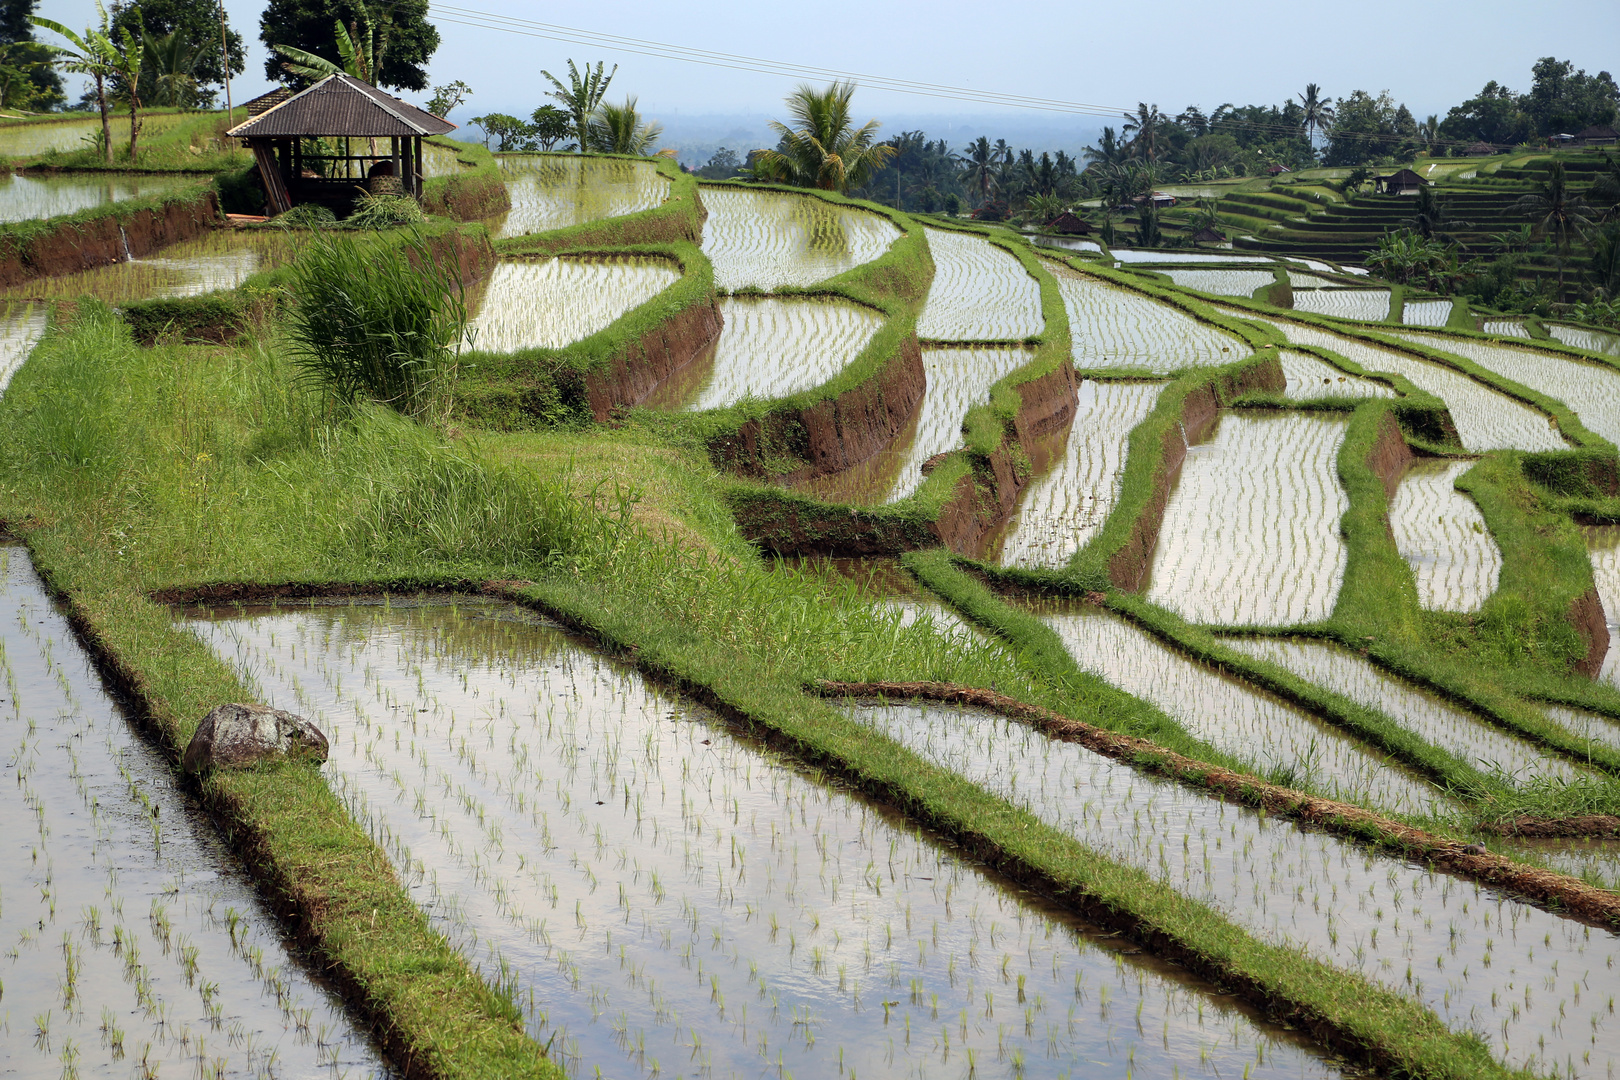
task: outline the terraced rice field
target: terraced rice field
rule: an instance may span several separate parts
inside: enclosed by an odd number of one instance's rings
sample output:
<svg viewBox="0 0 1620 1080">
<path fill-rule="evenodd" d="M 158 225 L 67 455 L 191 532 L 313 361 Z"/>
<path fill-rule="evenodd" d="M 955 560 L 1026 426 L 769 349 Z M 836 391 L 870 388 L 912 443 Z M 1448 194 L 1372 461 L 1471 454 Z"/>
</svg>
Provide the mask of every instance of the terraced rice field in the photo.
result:
<svg viewBox="0 0 1620 1080">
<path fill-rule="evenodd" d="M 1500 336 L 1529 339 L 1530 334 L 1523 322 L 1511 320 L 1484 320 L 1481 325 L 1484 333 Z"/>
<path fill-rule="evenodd" d="M 1217 624 L 1278 625 L 1321 621 L 1331 613 L 1349 557 L 1337 525 L 1350 503 L 1337 478 L 1337 454 L 1348 421 L 1342 416 L 1241 411 L 1222 413 L 1209 440 L 1189 449 L 1165 509 L 1145 596 L 1195 622 Z"/>
<path fill-rule="evenodd" d="M 1615 936 L 1445 874 L 1371 854 L 1348 841 L 1283 822 L 1134 771 L 1072 743 L 1058 742 L 1001 717 L 958 709 L 901 707 L 859 709 L 865 722 L 928 758 L 1003 796 L 1089 847 L 1145 871 L 1170 889 L 1208 904 L 1262 940 L 1290 945 L 1426 1005 L 1454 1030 L 1475 1032 L 1504 1063 L 1544 1074 L 1604 1075 L 1604 1063 L 1620 1056 L 1620 1022 L 1608 1009 L 1611 970 L 1620 948 Z"/>
<path fill-rule="evenodd" d="M 1407 340 L 1467 359 L 1490 371 L 1561 401 L 1573 410 L 1584 426 L 1609 441 L 1620 444 L 1620 370 L 1598 362 L 1587 363 L 1525 346 L 1489 343 L 1473 339 L 1435 335 L 1401 334 Z"/>
<path fill-rule="evenodd" d="M 1540 709 L 1547 718 L 1583 739 L 1614 749 L 1620 749 L 1620 722 L 1597 713 L 1565 706 L 1542 704 Z"/>
<path fill-rule="evenodd" d="M 1427 782 L 1335 727 L 1251 685 L 1189 659 L 1126 620 L 1092 607 L 1049 605 L 1036 611 L 1058 635 L 1077 665 L 1114 686 L 1159 708 L 1192 735 L 1278 782 L 1398 813 L 1425 814 L 1444 804 L 1443 797 Z"/>
<path fill-rule="evenodd" d="M 22 299 L 71 300 L 88 294 L 113 305 L 156 298 L 194 296 L 234 288 L 254 273 L 290 262 L 304 238 L 277 230 L 216 230 L 164 248 L 151 255 L 76 273 L 22 281 L 0 296 Z"/>
<path fill-rule="evenodd" d="M 455 175 L 467 171 L 469 166 L 462 164 L 459 159 L 458 151 L 451 147 L 441 146 L 424 141 L 421 145 L 422 156 L 421 161 L 421 171 L 424 178 L 430 178 Z"/>
<path fill-rule="evenodd" d="M 1333 396 L 1340 397 L 1398 397 L 1392 388 L 1369 379 L 1349 374 L 1310 354 L 1291 350 L 1280 350 L 1279 358 L 1286 380 L 1285 395 L 1291 399 L 1302 400 Z"/>
<path fill-rule="evenodd" d="M 656 208 L 669 197 L 670 181 L 658 173 L 653 163 L 604 158 L 586 158 L 575 155 L 512 155 L 499 158 L 512 208 L 494 223 L 494 232 L 501 238 L 537 233 Z"/>
<path fill-rule="evenodd" d="M 1335 693 L 1378 710 L 1412 732 L 1488 774 L 1501 773 L 1511 783 L 1521 783 L 1541 775 L 1567 781 L 1577 775 L 1570 763 L 1521 739 L 1493 727 L 1481 719 L 1373 666 L 1370 662 L 1339 647 L 1310 639 L 1251 638 L 1226 640 L 1230 647 L 1276 664 Z"/>
<path fill-rule="evenodd" d="M 70 173 L 27 175 L 0 171 L 0 222 L 13 222 L 61 216 L 117 202 L 180 191 L 197 183 L 195 179 L 156 175 Z"/>
<path fill-rule="evenodd" d="M 1295 289 L 1317 289 L 1331 287 L 1339 283 L 1327 278 L 1312 274 L 1289 270 L 1288 276 L 1291 287 Z"/>
<path fill-rule="evenodd" d="M 1163 272 L 1179 287 L 1219 295 L 1249 297 L 1257 289 L 1275 284 L 1274 274 L 1267 270 L 1212 269 L 1170 269 Z"/>
<path fill-rule="evenodd" d="M 1049 470 L 1028 487 L 1000 545 L 999 562 L 1004 566 L 1060 568 L 1102 528 L 1120 493 L 1130 431 L 1151 412 L 1164 385 L 1160 383 L 1080 381 L 1077 411 L 1061 454 Z"/>
<path fill-rule="evenodd" d="M 1294 297 L 1294 307 L 1298 310 L 1342 319 L 1375 322 L 1382 322 L 1389 314 L 1391 295 L 1388 290 L 1368 289 L 1318 289 L 1298 291 Z"/>
<path fill-rule="evenodd" d="M 703 252 L 713 261 L 716 286 L 725 291 L 751 287 L 769 291 L 785 286 L 809 286 L 880 257 L 902 233 L 893 223 L 876 213 L 832 204 L 810 196 L 764 191 L 704 186 L 700 196 L 709 214 L 703 230 Z"/>
<path fill-rule="evenodd" d="M 1018 259 L 981 236 L 935 229 L 924 229 L 935 266 L 935 274 L 915 330 L 919 339 L 947 342 L 1014 342 L 1037 336 L 1044 330 L 1039 284 Z"/>
<path fill-rule="evenodd" d="M 922 351 L 927 385 L 912 440 L 904 450 L 895 449 L 901 459 L 892 487 L 881 501 L 894 502 L 913 494 L 925 479 L 920 467 L 935 455 L 958 448 L 962 441 L 961 427 L 969 409 L 987 401 L 990 387 L 999 379 L 1031 361 L 1033 354 L 1017 348 L 931 348 Z"/>
<path fill-rule="evenodd" d="M 724 320 L 708 376 L 685 407 L 692 411 L 726 406 L 748 397 L 767 399 L 782 397 L 824 384 L 855 359 L 884 322 L 880 312 L 838 301 L 731 298 L 720 302 Z"/>
<path fill-rule="evenodd" d="M 713 718 L 590 653 L 562 633 L 512 609 L 475 603 L 453 606 L 351 606 L 256 612 L 195 627 L 231 663 L 256 675 L 271 702 L 304 710 L 335 735 L 328 769 L 357 817 L 372 829 L 435 925 L 523 1003 L 527 1028 L 576 1076 L 940 1075 L 992 1073 L 1076 1075 L 1102 1061 L 1113 1072 L 1331 1075 L 1334 1068 L 1276 1029 L 1259 1027 L 1165 966 L 1148 966 L 1088 928 L 1034 905 L 889 814 L 774 757 Z"/>
<path fill-rule="evenodd" d="M 52 606 L 20 546 L 0 546 L 0 673 L 5 677 L 0 719 L 4 782 L 0 784 L 0 988 L 0 1061 L 7 1076 L 48 1077 L 107 1076 L 391 1076 L 363 1031 L 352 1025 L 340 1001 L 288 953 L 273 914 L 223 845 L 210 819 L 181 795 L 166 759 L 141 738 L 101 686 L 65 617 Z"/>
<path fill-rule="evenodd" d="M 1415 326 L 1440 327 L 1445 326 L 1452 312 L 1453 303 L 1450 299 L 1436 300 L 1406 301 L 1403 306 L 1402 319 L 1403 324 Z"/>
<path fill-rule="evenodd" d="M 1590 352 L 1616 357 L 1620 357 L 1620 334 L 1550 323 L 1546 327 L 1550 335 L 1556 340 L 1564 344 Z"/>
<path fill-rule="evenodd" d="M 1545 866 L 1558 872 L 1585 879 L 1601 888 L 1620 892 L 1620 841 L 1587 838 L 1535 839 L 1513 837 L 1490 839 L 1490 850 L 1510 858 Z"/>
<path fill-rule="evenodd" d="M 1221 365 L 1246 356 L 1249 348 L 1243 341 L 1172 306 L 1145 295 L 1104 283 L 1098 278 L 1051 261 L 1044 263 L 1057 281 L 1070 322 L 1073 356 L 1077 367 L 1095 369 L 1124 368 L 1142 369 L 1163 375 L 1189 367 Z"/>
<path fill-rule="evenodd" d="M 1102 252 L 1102 246 L 1095 242 L 1067 237 L 1047 236 L 1035 236 L 1030 238 L 1033 245 L 1074 251 Z"/>
<path fill-rule="evenodd" d="M 1207 263 L 1239 264 L 1244 263 L 1271 263 L 1271 259 L 1264 256 L 1247 256 L 1228 253 L 1180 253 L 1167 251 L 1120 249 L 1115 248 L 1110 253 L 1116 260 L 1126 263 L 1141 263 L 1169 265 Z"/>
<path fill-rule="evenodd" d="M 0 393 L 4 392 L 16 371 L 27 358 L 34 345 L 43 334 L 47 324 L 47 310 L 45 304 L 5 303 L 0 306 Z"/>
<path fill-rule="evenodd" d="M 1502 565 L 1501 552 L 1472 499 L 1454 487 L 1456 479 L 1473 467 L 1474 462 L 1439 459 L 1416 459 L 1409 464 L 1389 505 L 1389 519 L 1397 549 L 1412 569 L 1417 585 L 1419 602 L 1425 609 L 1461 612 L 1475 612 L 1496 589 Z"/>
<path fill-rule="evenodd" d="M 680 279 L 680 269 L 666 259 L 623 257 L 610 259 L 554 259 L 543 261 L 500 260 L 482 287 L 482 296 L 472 298 L 467 339 L 470 347 L 493 352 L 509 352 L 530 348 L 559 348 L 603 330 L 632 309 L 652 299 Z"/>
<path fill-rule="evenodd" d="M 38 123 L 0 124 L 0 156 L 11 158 L 30 157 L 54 151 L 66 151 L 83 149 L 90 145 L 89 138 L 100 131 L 100 118 L 80 120 L 67 120 Z M 141 132 L 144 139 L 168 130 L 189 116 L 177 113 L 146 113 L 141 118 Z M 120 138 L 119 121 L 114 116 L 112 123 L 113 140 L 116 144 Z M 122 137 L 127 145 L 128 117 L 123 118 Z"/>
<path fill-rule="evenodd" d="M 1283 332 L 1291 343 L 1330 350 L 1360 365 L 1365 371 L 1401 375 L 1418 387 L 1444 400 L 1451 414 L 1463 446 L 1469 451 L 1478 452 L 1494 449 L 1552 450 L 1568 448 L 1548 417 L 1454 369 L 1381 346 L 1293 322 L 1246 316 L 1273 326 Z"/>
<path fill-rule="evenodd" d="M 1604 611 L 1610 642 L 1599 678 L 1620 687 L 1620 526 L 1588 526 L 1583 529 L 1594 581 Z"/>
</svg>

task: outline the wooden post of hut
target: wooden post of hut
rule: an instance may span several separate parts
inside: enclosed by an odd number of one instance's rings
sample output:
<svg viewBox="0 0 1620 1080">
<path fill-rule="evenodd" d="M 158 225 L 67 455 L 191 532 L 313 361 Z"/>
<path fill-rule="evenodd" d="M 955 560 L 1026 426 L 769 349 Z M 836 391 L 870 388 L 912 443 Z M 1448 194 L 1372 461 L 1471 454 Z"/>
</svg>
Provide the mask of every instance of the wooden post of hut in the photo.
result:
<svg viewBox="0 0 1620 1080">
<path fill-rule="evenodd" d="M 273 105 L 226 133 L 243 140 L 253 150 L 271 211 L 278 215 L 301 203 L 319 203 L 345 214 L 355 198 L 356 178 L 371 191 L 402 191 L 421 199 L 421 138 L 452 132 L 456 125 L 389 95 L 347 74 L 334 74 Z M 340 154 L 307 154 L 302 141 L 315 138 L 342 140 Z M 325 176 L 309 175 L 308 162 L 328 164 Z M 355 140 L 362 140 L 367 153 L 354 153 Z"/>
</svg>

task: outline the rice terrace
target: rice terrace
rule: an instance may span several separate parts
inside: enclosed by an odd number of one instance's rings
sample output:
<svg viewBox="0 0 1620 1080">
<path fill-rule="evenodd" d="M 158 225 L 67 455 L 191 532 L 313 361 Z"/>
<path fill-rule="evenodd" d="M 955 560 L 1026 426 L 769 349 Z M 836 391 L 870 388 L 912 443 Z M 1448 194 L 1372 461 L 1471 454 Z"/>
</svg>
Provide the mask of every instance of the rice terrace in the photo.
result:
<svg viewBox="0 0 1620 1080">
<path fill-rule="evenodd" d="M 1615 1077 L 1620 1048 L 1620 86 L 1554 58 L 1424 121 L 1387 94 L 1298 92 L 1279 105 L 1116 109 L 1080 153 L 885 128 L 862 107 L 868 83 L 815 76 L 773 105 L 768 146 L 693 151 L 624 91 L 637 74 L 530 41 L 533 113 L 473 115 L 467 82 L 428 86 L 429 7 L 269 0 L 261 37 L 270 92 L 242 102 L 243 42 L 206 0 L 116 4 L 82 32 L 19 0 L 1 8 L 0 223 L 0 1077 L 748 1078 Z M 444 28 L 551 29 L 434 5 Z"/>
</svg>

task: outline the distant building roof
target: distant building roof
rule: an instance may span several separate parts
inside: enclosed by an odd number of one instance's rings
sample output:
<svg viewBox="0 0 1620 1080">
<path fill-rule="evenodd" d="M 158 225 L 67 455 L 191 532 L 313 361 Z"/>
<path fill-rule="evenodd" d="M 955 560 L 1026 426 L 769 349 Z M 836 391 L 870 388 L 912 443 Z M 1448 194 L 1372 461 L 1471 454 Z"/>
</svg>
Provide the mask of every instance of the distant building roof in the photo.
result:
<svg viewBox="0 0 1620 1080">
<path fill-rule="evenodd" d="M 1280 164 L 1273 164 L 1267 170 L 1269 174 L 1273 176 L 1291 172 L 1288 168 Z"/>
<path fill-rule="evenodd" d="M 348 137 L 403 137 L 441 135 L 455 129 L 456 125 L 387 94 L 347 74 L 333 74 L 228 131 L 229 136 L 247 138 L 284 138 L 302 136 Z"/>
<path fill-rule="evenodd" d="M 1584 143 L 1605 142 L 1614 142 L 1620 139 L 1620 133 L 1613 125 L 1592 125 L 1576 133 L 1574 137 L 1575 141 Z"/>
<path fill-rule="evenodd" d="M 1482 141 L 1477 141 L 1464 148 L 1462 154 L 1466 156 L 1486 156 L 1496 153 L 1496 149 L 1492 144 Z"/>
<path fill-rule="evenodd" d="M 1048 231 L 1064 235 L 1087 235 L 1093 230 L 1091 225 L 1071 212 L 1065 211 L 1047 223 L 1046 227 Z"/>
<path fill-rule="evenodd" d="M 1219 243 L 1224 242 L 1226 238 L 1222 234 L 1210 227 L 1207 226 L 1197 231 L 1192 238 L 1195 243 Z"/>
<path fill-rule="evenodd" d="M 245 103 L 242 107 L 245 108 L 250 118 L 255 117 L 284 102 L 293 95 L 293 91 L 288 87 L 280 86 Z"/>
<path fill-rule="evenodd" d="M 1422 184 L 1427 183 L 1421 176 L 1411 169 L 1402 169 L 1392 174 L 1382 178 L 1388 183 L 1398 186 L 1404 186 L 1412 184 Z"/>
</svg>

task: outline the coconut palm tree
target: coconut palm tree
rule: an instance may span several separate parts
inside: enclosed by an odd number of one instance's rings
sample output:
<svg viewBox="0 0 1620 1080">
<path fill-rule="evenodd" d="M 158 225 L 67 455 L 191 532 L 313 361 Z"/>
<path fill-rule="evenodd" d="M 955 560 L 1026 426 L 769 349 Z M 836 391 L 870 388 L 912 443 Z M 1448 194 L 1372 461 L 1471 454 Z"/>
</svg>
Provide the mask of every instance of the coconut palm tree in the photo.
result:
<svg viewBox="0 0 1620 1080">
<path fill-rule="evenodd" d="M 1098 143 L 1083 150 L 1083 157 L 1089 164 L 1108 165 L 1117 164 L 1123 160 L 1126 152 L 1113 127 L 1105 126 L 1101 137 Z"/>
<path fill-rule="evenodd" d="M 1315 83 L 1309 83 L 1300 97 L 1300 104 L 1302 112 L 1302 123 L 1306 130 L 1308 140 L 1314 145 L 1314 138 L 1317 132 L 1331 126 L 1335 113 L 1332 104 L 1333 98 L 1321 96 L 1321 87 Z"/>
<path fill-rule="evenodd" d="M 1150 106 L 1145 103 L 1140 103 L 1136 114 L 1123 113 L 1126 122 L 1121 129 L 1123 135 L 1131 136 L 1129 145 L 1136 156 L 1146 157 L 1149 162 L 1156 160 L 1159 131 L 1165 121 L 1156 104 Z"/>
<path fill-rule="evenodd" d="M 653 152 L 662 133 L 662 124 L 645 121 L 636 108 L 637 98 L 629 95 L 623 105 L 602 104 L 597 109 L 589 122 L 587 132 L 589 149 L 598 152 L 647 156 Z"/>
<path fill-rule="evenodd" d="M 964 181 L 970 189 L 976 189 L 979 195 L 980 205 L 989 202 L 991 193 L 995 187 L 995 164 L 994 151 L 987 137 L 981 136 L 969 145 L 963 153 L 965 162 L 963 173 Z"/>
<path fill-rule="evenodd" d="M 141 95 L 148 105 L 190 108 L 197 101 L 197 82 L 194 73 L 201 52 L 191 44 L 179 28 L 168 34 L 154 39 L 149 33 L 143 35 L 143 45 L 146 57 L 144 75 L 147 81 Z"/>
<path fill-rule="evenodd" d="M 600 106 L 617 68 L 604 74 L 604 62 L 598 61 L 594 70 L 588 62 L 582 76 L 573 59 L 568 59 L 569 85 L 565 87 L 559 79 L 548 71 L 540 71 L 556 89 L 546 95 L 557 101 L 572 118 L 575 136 L 582 152 L 588 147 L 591 118 Z"/>
<path fill-rule="evenodd" d="M 883 169 L 895 153 L 895 147 L 874 142 L 880 124 L 874 119 L 857 129 L 853 125 L 850 104 L 856 84 L 837 80 L 821 91 L 805 83 L 788 96 L 785 103 L 798 126 L 791 128 L 774 120 L 771 127 L 780 135 L 779 149 L 762 151 L 762 155 L 770 166 L 780 169 L 796 185 L 842 192 L 863 185 L 873 172 Z"/>
<path fill-rule="evenodd" d="M 101 19 L 101 29 L 86 28 L 82 36 L 75 33 L 62 24 L 41 16 L 29 16 L 29 21 L 35 25 L 55 33 L 72 44 L 72 49 L 56 46 L 47 46 L 60 68 L 72 73 L 89 75 L 92 79 L 102 127 L 102 144 L 108 165 L 113 161 L 108 102 L 107 83 L 118 73 L 115 64 L 116 51 L 109 37 L 110 31 L 109 18 L 102 4 L 96 0 Z"/>
<path fill-rule="evenodd" d="M 1539 183 L 1536 191 L 1522 196 L 1515 204 L 1515 209 L 1530 216 L 1535 231 L 1548 238 L 1563 257 L 1559 263 L 1559 290 L 1563 287 L 1564 265 L 1573 242 L 1584 237 L 1593 220 L 1586 200 L 1569 189 L 1563 162 L 1555 159 L 1549 165 L 1547 179 Z"/>
</svg>

